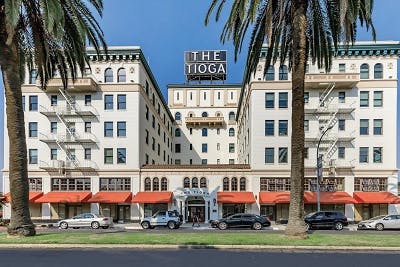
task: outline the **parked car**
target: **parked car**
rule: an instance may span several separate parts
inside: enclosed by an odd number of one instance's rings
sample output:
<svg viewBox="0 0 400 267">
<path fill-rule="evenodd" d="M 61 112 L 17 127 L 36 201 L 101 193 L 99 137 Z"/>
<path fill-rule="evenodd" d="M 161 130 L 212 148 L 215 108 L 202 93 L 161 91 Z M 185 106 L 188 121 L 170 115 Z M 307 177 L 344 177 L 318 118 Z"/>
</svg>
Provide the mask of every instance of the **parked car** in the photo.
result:
<svg viewBox="0 0 400 267">
<path fill-rule="evenodd" d="M 170 229 L 178 229 L 182 223 L 178 212 L 176 211 L 159 211 L 154 214 L 154 215 L 150 217 L 146 217 L 141 220 L 141 225 L 143 229 L 152 229 L 155 227 L 160 226 L 167 227 Z"/>
<path fill-rule="evenodd" d="M 316 212 L 306 215 L 304 220 L 305 220 L 306 225 L 307 229 L 320 228 L 329 228 L 337 230 L 342 230 L 344 226 L 348 226 L 348 222 L 347 218 L 342 212 L 338 211 L 319 211 L 321 212 Z"/>
<path fill-rule="evenodd" d="M 240 214 L 236 214 L 214 221 L 211 222 L 211 226 L 215 225 L 217 227 L 221 230 L 224 230 L 228 228 L 250 228 L 256 230 L 261 230 L 263 226 L 264 227 L 269 227 L 272 223 L 265 217 L 253 214 L 239 213 Z"/>
<path fill-rule="evenodd" d="M 366 229 L 374 229 L 380 231 L 384 230 L 385 229 L 400 229 L 400 215 L 381 215 L 358 223 L 358 228 L 359 230 Z"/>
<path fill-rule="evenodd" d="M 97 229 L 101 227 L 104 229 L 106 229 L 113 225 L 112 218 L 110 217 L 105 217 L 105 216 L 92 213 L 83 213 L 85 214 L 80 214 L 75 216 L 70 219 L 65 219 L 58 222 L 58 227 L 62 229 L 66 229 L 70 227 L 75 228 L 86 227 L 90 227 L 93 229 Z"/>
</svg>

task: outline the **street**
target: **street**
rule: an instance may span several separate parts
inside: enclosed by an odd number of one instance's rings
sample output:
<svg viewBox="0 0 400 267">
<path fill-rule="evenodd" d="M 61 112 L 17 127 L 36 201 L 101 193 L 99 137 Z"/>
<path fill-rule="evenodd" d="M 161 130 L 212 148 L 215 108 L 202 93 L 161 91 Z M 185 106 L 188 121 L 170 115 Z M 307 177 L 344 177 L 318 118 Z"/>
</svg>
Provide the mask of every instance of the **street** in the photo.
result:
<svg viewBox="0 0 400 267">
<path fill-rule="evenodd" d="M 295 266 L 299 267 L 303 266 L 336 267 L 340 266 L 351 267 L 361 266 L 365 267 L 372 266 L 397 266 L 400 259 L 400 253 L 364 252 L 354 252 L 350 251 L 337 253 L 333 252 L 289 251 L 258 251 L 236 250 L 196 249 L 161 250 L 140 250 L 134 249 L 130 250 L 118 249 L 63 249 L 65 250 L 55 249 L 42 250 L 34 249 L 6 249 L 0 251 L 1 267 L 27 266 L 34 267 L 44 266 L 59 267 L 67 267 L 94 266 L 98 267 L 123 266 L 138 266 L 142 267 L 149 266 L 178 267 L 195 267 L 199 266 L 210 267 L 219 267 L 229 265 L 230 267 L 243 266 Z"/>
</svg>

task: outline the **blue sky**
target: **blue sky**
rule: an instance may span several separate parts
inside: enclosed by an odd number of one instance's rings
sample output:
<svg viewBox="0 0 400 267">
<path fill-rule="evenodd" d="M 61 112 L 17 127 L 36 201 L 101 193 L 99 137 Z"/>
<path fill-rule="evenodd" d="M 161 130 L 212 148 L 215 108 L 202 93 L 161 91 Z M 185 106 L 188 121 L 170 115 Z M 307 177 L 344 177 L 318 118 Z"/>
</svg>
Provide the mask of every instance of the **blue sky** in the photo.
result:
<svg viewBox="0 0 400 267">
<path fill-rule="evenodd" d="M 242 79 L 247 45 L 246 43 L 237 63 L 233 62 L 233 49 L 230 44 L 222 45 L 219 40 L 220 33 L 222 29 L 222 23 L 211 22 L 208 27 L 204 27 L 204 18 L 211 0 L 164 0 L 150 1 L 114 0 L 104 0 L 104 14 L 100 22 L 109 46 L 116 45 L 137 45 L 141 46 L 162 91 L 166 97 L 166 85 L 172 83 L 184 83 L 184 68 L 183 59 L 184 51 L 193 50 L 223 49 L 228 50 L 228 68 L 227 83 L 240 83 Z M 375 1 L 374 22 L 377 33 L 377 40 L 400 40 L 400 17 L 398 12 L 400 8 L 400 0 L 385 0 L 383 1 Z M 3 119 L 4 107 L 3 96 L 0 100 L 0 136 L 2 140 L 3 130 Z M 371 40 L 371 35 L 360 29 L 357 40 Z M 0 167 L 3 162 L 3 143 L 0 143 Z M 0 76 L 0 93 L 4 96 L 3 83 Z"/>
</svg>

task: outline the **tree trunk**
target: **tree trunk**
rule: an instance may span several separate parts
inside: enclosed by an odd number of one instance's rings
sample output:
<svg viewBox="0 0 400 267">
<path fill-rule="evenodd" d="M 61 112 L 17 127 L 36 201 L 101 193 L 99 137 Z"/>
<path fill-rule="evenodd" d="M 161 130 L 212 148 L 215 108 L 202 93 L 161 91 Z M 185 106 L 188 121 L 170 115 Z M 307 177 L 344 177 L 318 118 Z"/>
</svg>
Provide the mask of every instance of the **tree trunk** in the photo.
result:
<svg viewBox="0 0 400 267">
<path fill-rule="evenodd" d="M 306 31 L 307 23 L 306 19 L 307 1 L 303 0 L 293 0 L 292 14 L 293 54 L 291 59 L 293 64 L 292 67 L 292 125 L 291 148 L 291 184 L 289 214 L 289 219 L 285 234 L 291 236 L 297 236 L 303 238 L 307 238 L 307 233 L 304 221 L 304 135 L 304 98 L 305 72 L 307 55 L 306 46 Z"/>
<path fill-rule="evenodd" d="M 29 206 L 29 187 L 27 169 L 27 151 L 25 133 L 24 113 L 22 107 L 22 100 L 19 53 L 15 43 L 8 45 L 5 43 L 6 33 L 0 30 L 0 64 L 2 71 L 6 100 L 6 109 L 7 125 L 9 141 L 9 175 L 11 203 L 11 218 L 8 230 L 8 235 L 31 236 L 35 235 L 35 229 L 30 217 Z M 0 19 L 0 28 L 4 28 L 4 20 Z"/>
</svg>

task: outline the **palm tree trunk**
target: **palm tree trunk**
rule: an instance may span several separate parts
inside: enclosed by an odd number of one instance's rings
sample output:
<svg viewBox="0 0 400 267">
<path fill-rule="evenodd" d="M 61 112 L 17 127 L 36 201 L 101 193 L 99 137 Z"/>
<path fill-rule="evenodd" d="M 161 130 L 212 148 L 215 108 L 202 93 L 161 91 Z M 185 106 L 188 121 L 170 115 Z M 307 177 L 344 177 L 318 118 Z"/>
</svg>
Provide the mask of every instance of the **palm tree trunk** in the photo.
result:
<svg viewBox="0 0 400 267">
<path fill-rule="evenodd" d="M 0 40 L 0 64 L 2 68 L 2 72 L 6 99 L 6 109 L 7 125 L 9 141 L 9 175 L 11 203 L 11 219 L 8 228 L 8 235 L 31 236 L 36 234 L 35 229 L 30 217 L 29 206 L 29 187 L 27 169 L 27 151 L 25 133 L 24 113 L 22 107 L 22 101 L 21 82 L 18 51 L 14 43 L 8 45 L 4 42 L 7 35 L 3 32 L 0 32 L 1 35 Z"/>
<path fill-rule="evenodd" d="M 291 148 L 291 192 L 289 212 L 289 219 L 285 234 L 291 236 L 298 236 L 306 239 L 307 234 L 304 222 L 304 202 L 303 198 L 304 192 L 304 98 L 305 72 L 307 55 L 306 44 L 306 33 L 307 23 L 306 19 L 307 1 L 303 0 L 293 1 L 292 27 L 293 37 L 293 54 L 291 59 L 293 63 L 292 72 L 292 125 Z"/>
</svg>

